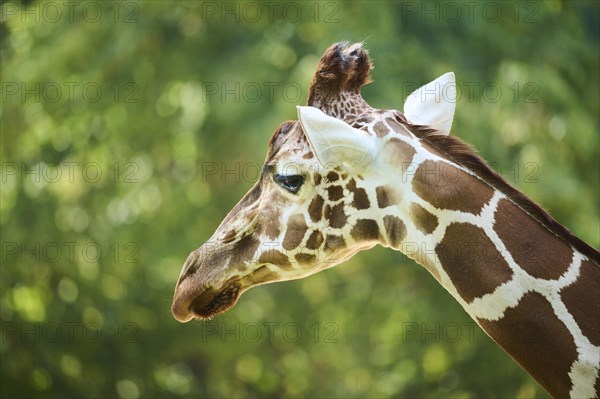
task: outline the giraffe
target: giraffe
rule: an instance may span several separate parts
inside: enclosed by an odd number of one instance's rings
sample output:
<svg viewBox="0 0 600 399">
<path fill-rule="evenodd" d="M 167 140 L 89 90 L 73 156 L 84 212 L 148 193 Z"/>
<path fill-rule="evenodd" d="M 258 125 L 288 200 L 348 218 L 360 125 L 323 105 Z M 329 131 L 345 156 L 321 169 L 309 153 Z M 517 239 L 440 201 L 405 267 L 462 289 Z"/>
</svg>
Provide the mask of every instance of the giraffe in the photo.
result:
<svg viewBox="0 0 600 399">
<path fill-rule="evenodd" d="M 209 318 L 232 308 L 243 291 L 260 284 L 303 278 L 336 265 L 363 250 L 379 245 L 403 252 L 425 268 L 458 301 L 481 328 L 554 397 L 600 397 L 600 253 L 568 231 L 541 208 L 497 174 L 467 145 L 449 134 L 454 113 L 454 73 L 447 73 L 408 96 L 403 111 L 374 109 L 361 97 L 360 87 L 370 82 L 371 61 L 362 44 L 336 43 L 323 54 L 308 89 L 308 105 L 297 107 L 299 120 L 283 122 L 271 137 L 261 177 L 225 218 L 211 238 L 188 256 L 176 285 L 172 307 L 173 316 L 180 322 Z"/>
</svg>

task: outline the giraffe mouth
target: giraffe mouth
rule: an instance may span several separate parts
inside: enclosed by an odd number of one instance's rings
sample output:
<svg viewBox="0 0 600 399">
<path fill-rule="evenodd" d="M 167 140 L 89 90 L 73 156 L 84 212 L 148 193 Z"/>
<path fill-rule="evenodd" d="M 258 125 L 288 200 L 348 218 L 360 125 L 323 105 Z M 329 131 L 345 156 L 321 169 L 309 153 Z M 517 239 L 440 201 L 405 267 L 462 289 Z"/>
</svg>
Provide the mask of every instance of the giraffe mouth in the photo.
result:
<svg viewBox="0 0 600 399">
<path fill-rule="evenodd" d="M 224 312 L 235 305 L 242 291 L 242 285 L 238 279 L 234 279 L 227 282 L 220 288 L 209 288 L 199 293 L 196 289 L 176 295 L 172 308 L 172 312 L 175 319 L 181 322 L 187 322 L 194 318 L 201 320 L 208 319 Z"/>
<path fill-rule="evenodd" d="M 211 289 L 209 289 L 193 300 L 188 309 L 196 319 L 207 319 L 222 313 L 234 306 L 241 293 L 241 287 L 238 283 L 233 283 L 218 291 Z"/>
</svg>

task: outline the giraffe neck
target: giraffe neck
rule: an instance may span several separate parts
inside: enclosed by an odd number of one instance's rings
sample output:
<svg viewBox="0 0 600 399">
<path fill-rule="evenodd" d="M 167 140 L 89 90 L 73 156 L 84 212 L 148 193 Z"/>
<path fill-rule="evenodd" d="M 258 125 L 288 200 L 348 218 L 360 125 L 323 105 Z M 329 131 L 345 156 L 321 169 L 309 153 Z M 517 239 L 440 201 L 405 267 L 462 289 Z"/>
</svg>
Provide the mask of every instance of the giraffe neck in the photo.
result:
<svg viewBox="0 0 600 399">
<path fill-rule="evenodd" d="M 386 198 L 379 206 L 382 212 L 380 223 L 385 231 L 384 244 L 408 255 L 428 269 L 492 338 L 555 397 L 594 397 L 600 390 L 598 371 L 600 363 L 600 270 L 597 253 L 594 249 L 584 254 L 562 237 L 562 231 L 553 231 L 520 206 L 520 202 L 505 194 L 464 167 L 430 152 L 415 137 L 392 135 L 385 147 L 394 141 L 393 155 L 408 161 L 409 166 L 396 167 L 396 180 L 385 186 L 377 187 L 373 196 Z M 398 231 L 402 231 L 405 236 L 398 241 Z"/>
</svg>

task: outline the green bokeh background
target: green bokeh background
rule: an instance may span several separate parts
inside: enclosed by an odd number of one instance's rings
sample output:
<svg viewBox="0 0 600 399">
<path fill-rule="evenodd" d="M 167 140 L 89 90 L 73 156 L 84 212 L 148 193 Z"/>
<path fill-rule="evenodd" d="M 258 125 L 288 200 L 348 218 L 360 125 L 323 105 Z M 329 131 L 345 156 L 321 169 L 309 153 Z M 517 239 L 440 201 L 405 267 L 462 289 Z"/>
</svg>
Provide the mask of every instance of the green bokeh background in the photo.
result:
<svg viewBox="0 0 600 399">
<path fill-rule="evenodd" d="M 365 41 L 375 63 L 374 83 L 364 88 L 364 97 L 375 107 L 401 109 L 404 98 L 415 88 L 452 69 L 461 91 L 452 133 L 470 143 L 510 181 L 549 210 L 555 218 L 593 246 L 599 247 L 599 7 L 597 2 L 558 1 L 528 2 L 350 2 L 264 3 L 147 1 L 143 2 L 79 2 L 70 9 L 61 2 L 3 3 L 1 32 L 2 126 L 1 246 L 1 392 L 3 397 L 421 397 L 444 398 L 547 397 L 540 387 L 477 328 L 462 309 L 426 271 L 398 253 L 378 248 L 356 256 L 345 264 L 303 280 L 262 286 L 244 293 L 236 307 L 208 323 L 179 324 L 169 315 L 173 289 L 186 255 L 208 239 L 227 212 L 252 185 L 265 154 L 269 136 L 281 121 L 295 118 L 295 105 L 305 104 L 307 86 L 319 56 L 333 41 Z M 206 173 L 216 165 L 219 174 Z"/>
</svg>

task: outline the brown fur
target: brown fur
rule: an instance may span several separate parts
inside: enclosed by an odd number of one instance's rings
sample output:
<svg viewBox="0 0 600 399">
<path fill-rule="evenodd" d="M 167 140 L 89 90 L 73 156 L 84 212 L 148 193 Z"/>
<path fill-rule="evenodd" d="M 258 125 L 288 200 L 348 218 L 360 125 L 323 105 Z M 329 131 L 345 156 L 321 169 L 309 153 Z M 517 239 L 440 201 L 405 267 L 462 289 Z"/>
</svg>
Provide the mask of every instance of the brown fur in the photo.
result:
<svg viewBox="0 0 600 399">
<path fill-rule="evenodd" d="M 581 265 L 580 276 L 573 284 L 562 289 L 561 294 L 562 299 L 569 312 L 571 313 L 581 329 L 583 334 L 588 338 L 593 345 L 600 346 L 600 326 L 597 322 L 600 318 L 600 308 L 596 297 L 600 294 L 600 268 L 588 261 L 583 261 Z"/>
<path fill-rule="evenodd" d="M 272 240 L 276 239 L 280 233 L 280 225 L 279 220 L 281 216 L 280 212 L 277 210 L 273 212 L 272 218 L 265 220 L 265 226 L 264 230 L 267 237 Z"/>
<path fill-rule="evenodd" d="M 280 266 L 284 270 L 288 270 L 292 267 L 287 256 L 281 252 L 273 249 L 262 253 L 258 261 L 260 263 L 268 263 Z"/>
<path fill-rule="evenodd" d="M 386 136 L 389 132 L 388 128 L 384 126 L 385 125 L 381 122 L 377 122 L 373 127 L 373 129 L 375 132 L 377 137 L 382 137 Z M 356 121 L 359 122 L 361 121 Z"/>
<path fill-rule="evenodd" d="M 401 243 L 404 239 L 406 237 L 407 231 L 405 223 L 397 217 L 392 215 L 388 215 L 384 217 L 384 227 L 386 231 L 387 238 L 389 245 L 393 248 L 399 248 Z"/>
<path fill-rule="evenodd" d="M 379 229 L 376 221 L 369 219 L 359 219 L 353 227 L 351 231 L 351 235 L 356 242 L 373 241 L 380 239 Z"/>
<path fill-rule="evenodd" d="M 290 217 L 288 221 L 287 228 L 283 241 L 282 245 L 284 249 L 289 250 L 295 249 L 302 241 L 308 228 L 305 220 L 303 214 L 297 214 Z"/>
<path fill-rule="evenodd" d="M 389 139 L 385 145 L 385 156 L 392 162 L 399 165 L 398 169 L 402 169 L 402 173 L 406 173 L 408 169 L 412 162 L 414 156 L 416 152 L 412 146 L 405 142 L 399 139 L 394 137 L 394 138 Z"/>
<path fill-rule="evenodd" d="M 413 222 L 418 229 L 422 232 L 426 234 L 430 234 L 437 228 L 438 224 L 438 220 L 437 216 L 433 215 L 420 205 L 416 203 L 412 203 L 409 208 L 409 213 Z"/>
<path fill-rule="evenodd" d="M 345 248 L 346 246 L 344 238 L 342 236 L 334 235 L 327 235 L 326 239 L 325 240 L 325 248 L 326 252 L 336 252 L 340 250 Z"/>
<path fill-rule="evenodd" d="M 329 222 L 329 225 L 334 228 L 342 228 L 346 223 L 347 217 L 344 211 L 344 206 L 343 202 L 338 204 L 334 206 L 325 205 L 324 216 Z"/>
<path fill-rule="evenodd" d="M 335 172 L 329 172 L 326 177 L 328 182 L 334 182 L 338 180 L 339 179 L 339 175 Z"/>
<path fill-rule="evenodd" d="M 358 210 L 367 209 L 370 207 L 370 202 L 366 191 L 362 188 L 357 187 L 355 179 L 351 179 L 348 183 L 346 187 L 353 195 L 353 199 L 352 206 Z"/>
<path fill-rule="evenodd" d="M 309 210 L 308 208 L 309 215 L 312 221 L 314 222 L 318 222 L 322 218 L 323 212 L 324 200 L 321 196 L 317 194 L 313 199 L 309 205 Z"/>
<path fill-rule="evenodd" d="M 317 259 L 315 255 L 313 254 L 299 253 L 295 255 L 295 258 L 298 263 L 302 265 L 309 265 L 314 263 Z"/>
<path fill-rule="evenodd" d="M 569 376 L 570 366 L 577 358 L 577 352 L 575 344 L 568 329 L 555 315 L 551 305 L 541 294 L 534 292 L 526 293 L 515 308 L 509 308 L 502 319 L 497 321 L 479 320 L 480 324 L 490 335 L 497 342 L 527 370 L 532 373 L 544 388 L 556 398 L 568 398 L 571 384 Z M 525 324 L 522 320 L 528 320 Z"/>
<path fill-rule="evenodd" d="M 392 197 L 391 193 L 389 189 L 383 186 L 380 186 L 376 188 L 376 194 L 378 206 L 380 208 L 385 208 L 394 205 L 394 201 Z"/>
<path fill-rule="evenodd" d="M 469 304 L 476 298 L 491 293 L 500 285 L 510 280 L 513 273 L 506 261 L 498 251 L 482 229 L 473 225 L 465 223 L 452 223 L 447 228 L 443 239 L 436 247 L 435 251 L 444 269 L 450 278 L 459 295 Z"/>
<path fill-rule="evenodd" d="M 328 187 L 327 192 L 328 190 L 328 196 L 330 201 L 334 202 L 342 198 L 343 196 L 343 187 L 341 186 L 330 186 L 332 187 Z"/>
<path fill-rule="evenodd" d="M 446 209 L 467 212 L 477 215 L 493 196 L 493 190 L 490 186 L 479 179 L 447 163 L 439 161 L 426 160 L 418 166 L 413 179 L 412 186 L 415 193 L 435 207 L 439 209 Z"/>
<path fill-rule="evenodd" d="M 309 237 L 305 246 L 309 249 L 315 250 L 319 248 L 323 242 L 324 238 L 323 239 L 323 234 L 318 230 L 314 230 Z"/>
<path fill-rule="evenodd" d="M 533 277 L 556 280 L 568 270 L 573 258 L 573 251 L 569 245 L 563 241 L 557 241 L 552 233 L 538 223 L 510 201 L 501 199 L 496 209 L 494 228 L 517 264 Z"/>
</svg>

